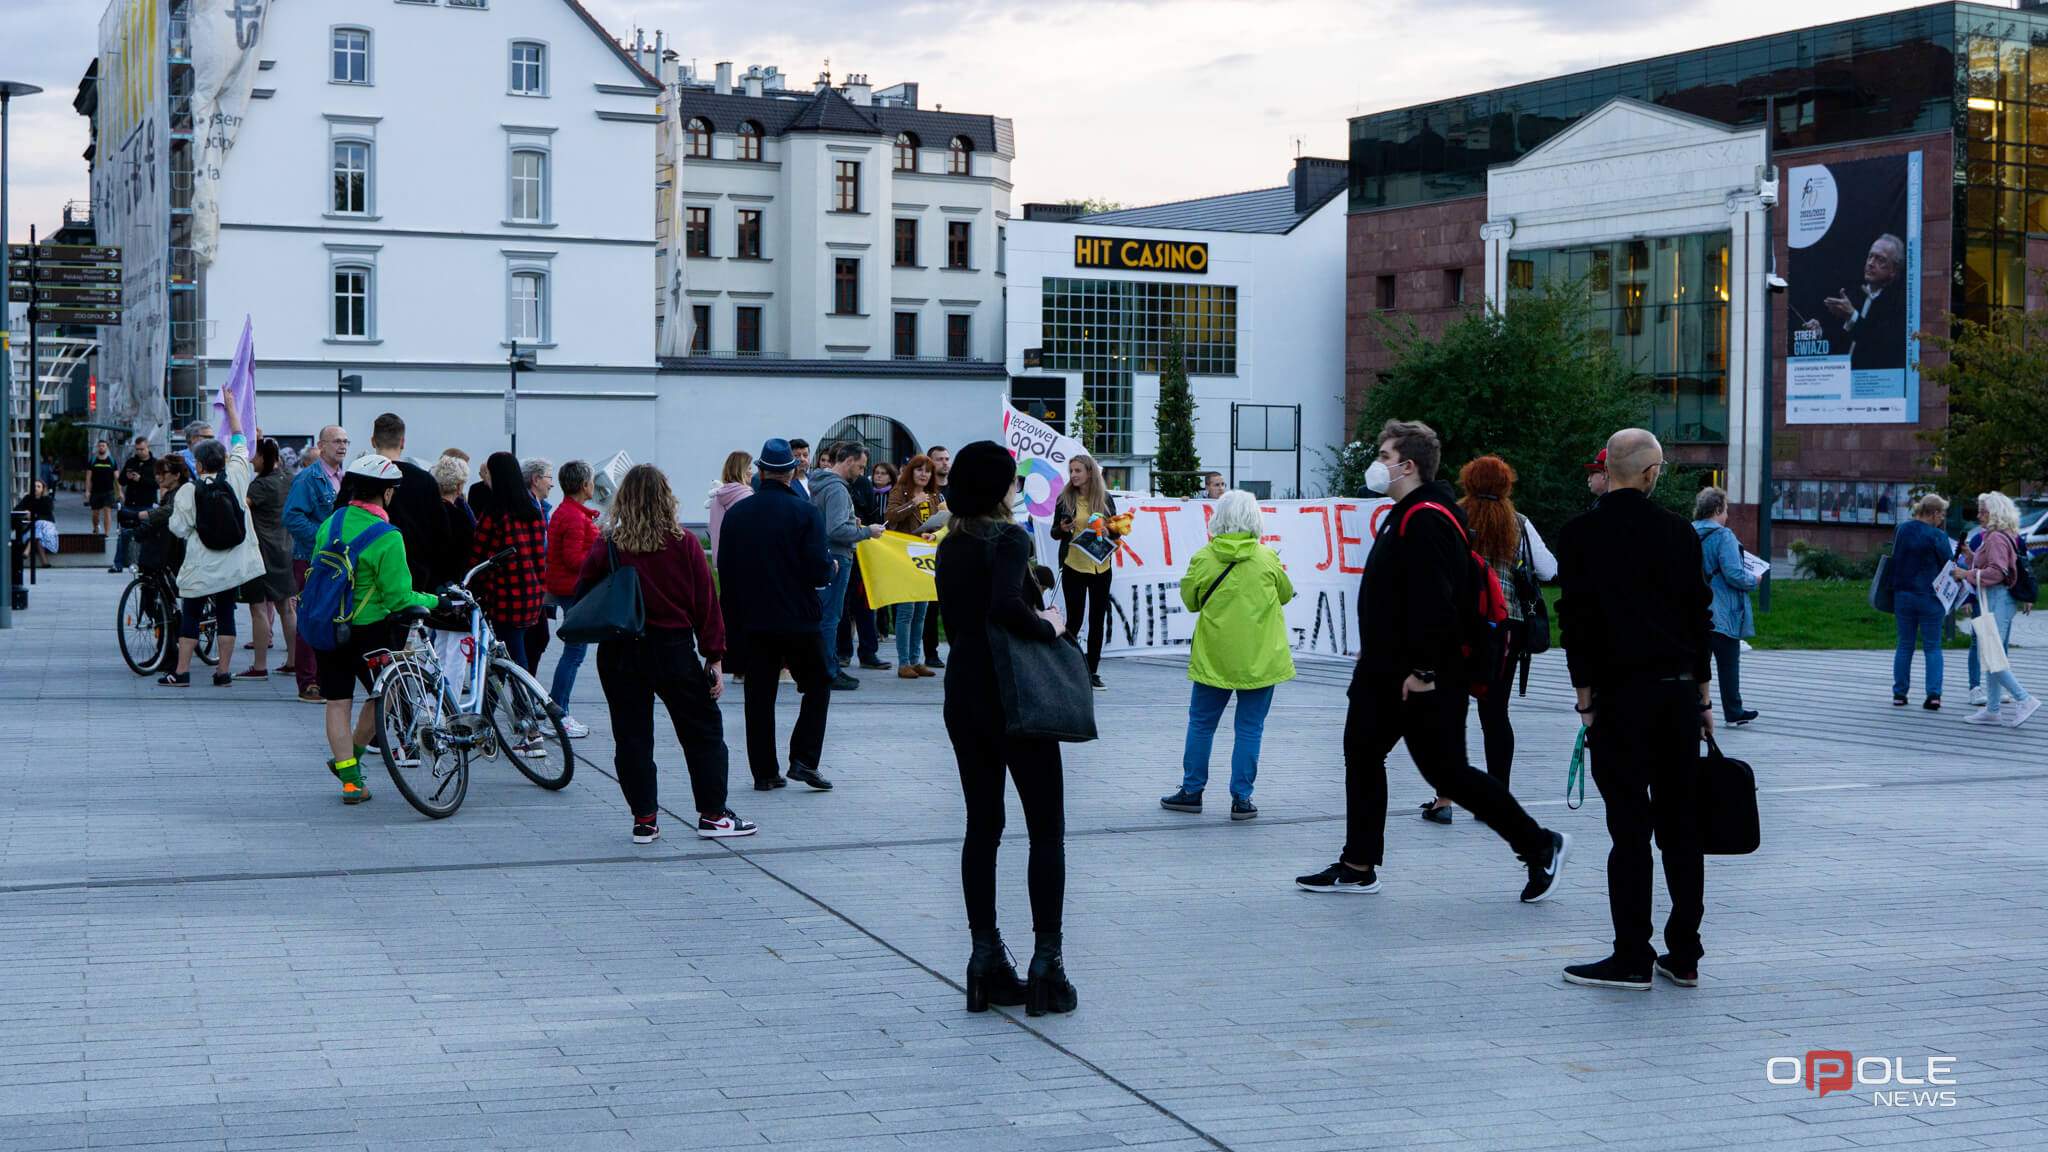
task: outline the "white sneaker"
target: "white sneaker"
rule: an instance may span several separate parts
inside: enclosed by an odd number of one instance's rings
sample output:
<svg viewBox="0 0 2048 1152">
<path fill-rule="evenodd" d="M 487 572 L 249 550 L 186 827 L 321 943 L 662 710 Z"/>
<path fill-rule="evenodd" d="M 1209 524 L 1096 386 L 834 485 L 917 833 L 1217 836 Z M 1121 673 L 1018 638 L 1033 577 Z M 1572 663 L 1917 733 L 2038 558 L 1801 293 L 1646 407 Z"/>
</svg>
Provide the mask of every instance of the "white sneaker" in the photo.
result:
<svg viewBox="0 0 2048 1152">
<path fill-rule="evenodd" d="M 568 737 L 575 739 L 580 739 L 588 736 L 589 732 L 588 728 L 571 716 L 563 716 L 562 721 L 562 726 Z"/>
<path fill-rule="evenodd" d="M 2000 713 L 1985 707 L 1964 718 L 1966 723 L 1979 724 L 1995 724 L 2003 722 Z"/>
<path fill-rule="evenodd" d="M 2025 722 L 2040 706 L 2039 698 L 2030 698 L 2018 705 L 2013 718 L 2009 721 L 2009 725 L 2016 728 Z"/>
<path fill-rule="evenodd" d="M 1981 707 L 1987 704 L 1987 690 L 1980 685 L 1970 689 L 1968 703 Z"/>
</svg>

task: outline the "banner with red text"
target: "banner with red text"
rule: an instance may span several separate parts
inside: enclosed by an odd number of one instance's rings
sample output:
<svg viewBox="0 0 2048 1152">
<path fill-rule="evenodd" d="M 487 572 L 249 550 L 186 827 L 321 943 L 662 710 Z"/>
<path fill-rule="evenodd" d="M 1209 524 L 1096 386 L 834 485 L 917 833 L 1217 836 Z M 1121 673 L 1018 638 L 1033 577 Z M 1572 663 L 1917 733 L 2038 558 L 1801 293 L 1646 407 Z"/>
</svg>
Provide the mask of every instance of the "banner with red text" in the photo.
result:
<svg viewBox="0 0 2048 1152">
<path fill-rule="evenodd" d="M 1296 654 L 1347 657 L 1357 653 L 1357 597 L 1360 578 L 1372 540 L 1393 502 L 1385 499 L 1324 499 L 1262 502 L 1266 543 L 1277 551 L 1297 594 L 1284 611 L 1292 646 Z M 1191 557 L 1208 543 L 1207 523 L 1216 505 L 1209 501 L 1154 498 L 1118 493 L 1118 509 L 1134 513 L 1132 530 L 1114 554 L 1109 627 L 1105 654 L 1130 654 L 1188 646 L 1195 617 L 1183 607 L 1178 585 Z"/>
</svg>

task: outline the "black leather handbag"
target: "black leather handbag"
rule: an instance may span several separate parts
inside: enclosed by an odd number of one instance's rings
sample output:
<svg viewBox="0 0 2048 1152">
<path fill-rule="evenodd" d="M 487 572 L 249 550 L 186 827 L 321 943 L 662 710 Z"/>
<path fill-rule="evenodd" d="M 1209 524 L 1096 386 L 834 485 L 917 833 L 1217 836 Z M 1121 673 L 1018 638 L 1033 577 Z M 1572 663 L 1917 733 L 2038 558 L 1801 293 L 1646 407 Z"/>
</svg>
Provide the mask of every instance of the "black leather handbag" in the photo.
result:
<svg viewBox="0 0 2048 1152">
<path fill-rule="evenodd" d="M 612 570 L 577 601 L 564 616 L 556 634 L 565 643 L 588 644 L 642 636 L 645 629 L 645 607 L 638 573 L 634 568 L 618 566 L 614 544 L 608 538 L 606 544 Z"/>
<path fill-rule="evenodd" d="M 991 623 L 985 626 L 1004 716 L 1005 737 L 1075 743 L 1094 741 L 1098 735 L 1093 706 L 1094 695 L 1085 656 L 1071 638 L 1064 635 L 1050 640 L 1022 637 Z M 991 539 L 989 554 L 992 563 L 995 549 Z"/>
<path fill-rule="evenodd" d="M 1547 603 L 1543 595 L 1541 583 L 1536 574 L 1525 519 L 1521 545 L 1520 561 L 1512 572 L 1515 593 L 1522 609 L 1522 639 L 1524 653 L 1543 654 L 1552 647 L 1552 632 Z"/>
<path fill-rule="evenodd" d="M 1710 855 L 1745 855 L 1755 852 L 1760 845 L 1760 821 L 1755 774 L 1748 763 L 1725 756 L 1710 734 L 1706 739 L 1707 753 L 1700 759 L 1694 799 L 1698 816 L 1698 833 L 1702 853 Z"/>
</svg>

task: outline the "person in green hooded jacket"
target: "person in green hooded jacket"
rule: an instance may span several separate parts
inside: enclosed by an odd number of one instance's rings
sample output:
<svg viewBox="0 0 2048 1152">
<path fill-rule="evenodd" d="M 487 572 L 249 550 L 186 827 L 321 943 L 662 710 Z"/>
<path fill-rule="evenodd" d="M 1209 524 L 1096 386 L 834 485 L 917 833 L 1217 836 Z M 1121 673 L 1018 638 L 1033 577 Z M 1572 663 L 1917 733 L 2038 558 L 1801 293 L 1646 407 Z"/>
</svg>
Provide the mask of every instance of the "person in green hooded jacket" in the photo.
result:
<svg viewBox="0 0 2048 1152">
<path fill-rule="evenodd" d="M 1200 813 L 1212 746 L 1223 711 L 1234 692 L 1237 698 L 1231 768 L 1232 820 L 1249 820 L 1259 815 L 1252 798 L 1263 728 L 1276 685 L 1296 676 L 1282 609 L 1296 594 L 1276 552 L 1260 542 L 1264 521 L 1254 495 L 1235 489 L 1218 500 L 1208 526 L 1211 542 L 1192 557 L 1179 587 L 1186 610 L 1197 615 L 1190 660 L 1191 699 L 1183 760 L 1184 781 L 1179 791 L 1160 800 L 1166 810 Z"/>
</svg>

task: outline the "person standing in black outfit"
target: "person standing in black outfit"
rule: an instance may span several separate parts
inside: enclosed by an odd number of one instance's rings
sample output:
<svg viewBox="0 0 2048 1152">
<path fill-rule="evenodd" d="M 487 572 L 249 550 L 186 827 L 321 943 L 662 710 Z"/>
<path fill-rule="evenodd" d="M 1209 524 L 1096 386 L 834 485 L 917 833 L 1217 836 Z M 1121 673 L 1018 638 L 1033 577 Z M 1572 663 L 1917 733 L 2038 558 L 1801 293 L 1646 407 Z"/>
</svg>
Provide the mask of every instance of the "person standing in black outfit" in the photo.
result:
<svg viewBox="0 0 2048 1152">
<path fill-rule="evenodd" d="M 140 512 L 155 506 L 158 489 L 150 442 L 145 435 L 137 435 L 134 439 L 132 453 L 121 466 L 119 477 L 122 492 L 120 507 Z M 117 573 L 122 572 L 130 562 L 131 554 L 130 547 L 134 531 L 123 526 L 116 544 L 115 557 L 108 571 Z"/>
<path fill-rule="evenodd" d="M 788 667 L 801 696 L 799 715 L 790 739 L 788 777 L 823 791 L 834 787 L 819 771 L 831 686 L 836 670 L 828 668 L 826 645 L 820 643 L 821 609 L 819 590 L 831 585 L 834 560 L 828 553 L 823 519 L 808 498 L 791 487 L 799 466 L 788 440 L 768 439 L 758 460 L 760 480 L 758 493 L 732 505 L 722 520 L 716 565 L 730 617 L 744 632 L 745 720 L 748 756 L 757 791 L 786 787 L 775 746 L 774 709 L 781 669 Z"/>
<path fill-rule="evenodd" d="M 384 413 L 374 419 L 371 443 L 372 451 L 397 465 L 402 477 L 388 506 L 389 522 L 400 531 L 406 545 L 407 560 L 414 589 L 432 589 L 435 575 L 452 569 L 447 554 L 451 539 L 448 511 L 442 500 L 438 481 L 426 470 L 401 458 L 405 442 L 405 422 L 394 413 Z"/>
<path fill-rule="evenodd" d="M 92 533 L 105 537 L 115 525 L 114 511 L 117 501 L 117 465 L 112 457 L 109 442 L 103 438 L 96 442 L 94 455 L 88 465 L 88 503 Z"/>
<path fill-rule="evenodd" d="M 1608 491 L 1596 507 L 1565 524 L 1558 549 L 1561 590 L 1558 615 L 1581 720 L 1589 729 L 1593 780 L 1604 801 L 1612 846 L 1608 860 L 1609 901 L 1614 930 L 1613 954 L 1598 962 L 1566 967 L 1564 978 L 1579 985 L 1648 990 L 1657 971 L 1684 987 L 1696 986 L 1703 912 L 1703 858 L 1689 814 L 1702 736 L 1712 733 L 1713 712 L 1709 696 L 1712 618 L 1710 589 L 1701 578 L 1703 550 L 1690 524 L 1648 499 L 1663 469 L 1663 449 L 1651 432 L 1628 428 L 1610 438 L 1607 451 Z M 1673 906 L 1665 927 L 1667 954 L 1659 956 L 1652 945 L 1650 841 L 1654 831 Z"/>
<path fill-rule="evenodd" d="M 980 441 L 964 446 L 952 477 L 953 520 L 936 556 L 937 599 L 951 624 L 952 661 L 944 680 L 943 720 L 957 760 L 968 815 L 961 860 L 962 887 L 973 944 L 965 984 L 969 1012 L 984 1011 L 989 1004 L 1026 1004 L 1028 1015 L 1073 1011 L 1079 997 L 1064 972 L 1061 944 L 1064 875 L 1062 764 L 1057 742 L 1004 737 L 997 666 L 987 637 L 996 627 L 1031 642 L 1057 642 L 1065 627 L 1057 609 L 1040 610 L 1029 536 L 1013 522 L 1012 504 L 1017 476 L 1015 460 L 995 442 Z M 1020 983 L 1002 944 L 996 916 L 996 859 L 1004 822 L 1004 770 L 1013 779 L 1026 818 L 1030 849 L 1027 871 L 1036 945 L 1026 983 Z"/>
<path fill-rule="evenodd" d="M 1381 431 L 1376 459 L 1367 474 L 1367 486 L 1397 500 L 1368 555 L 1359 593 L 1360 652 L 1350 687 L 1343 748 L 1346 769 L 1347 841 L 1339 860 L 1319 873 L 1297 877 L 1297 886 L 1310 892 L 1378 892 L 1387 805 L 1386 757 L 1405 738 L 1411 757 L 1437 795 L 1463 807 L 1505 839 L 1527 866 L 1529 876 L 1520 900 L 1536 904 L 1554 893 L 1572 838 L 1537 825 L 1500 781 L 1473 768 L 1466 760 L 1467 673 L 1460 643 L 1467 616 L 1477 605 L 1466 526 L 1447 485 L 1435 479 L 1440 457 L 1440 441 L 1428 425 L 1390 420 Z"/>
</svg>

